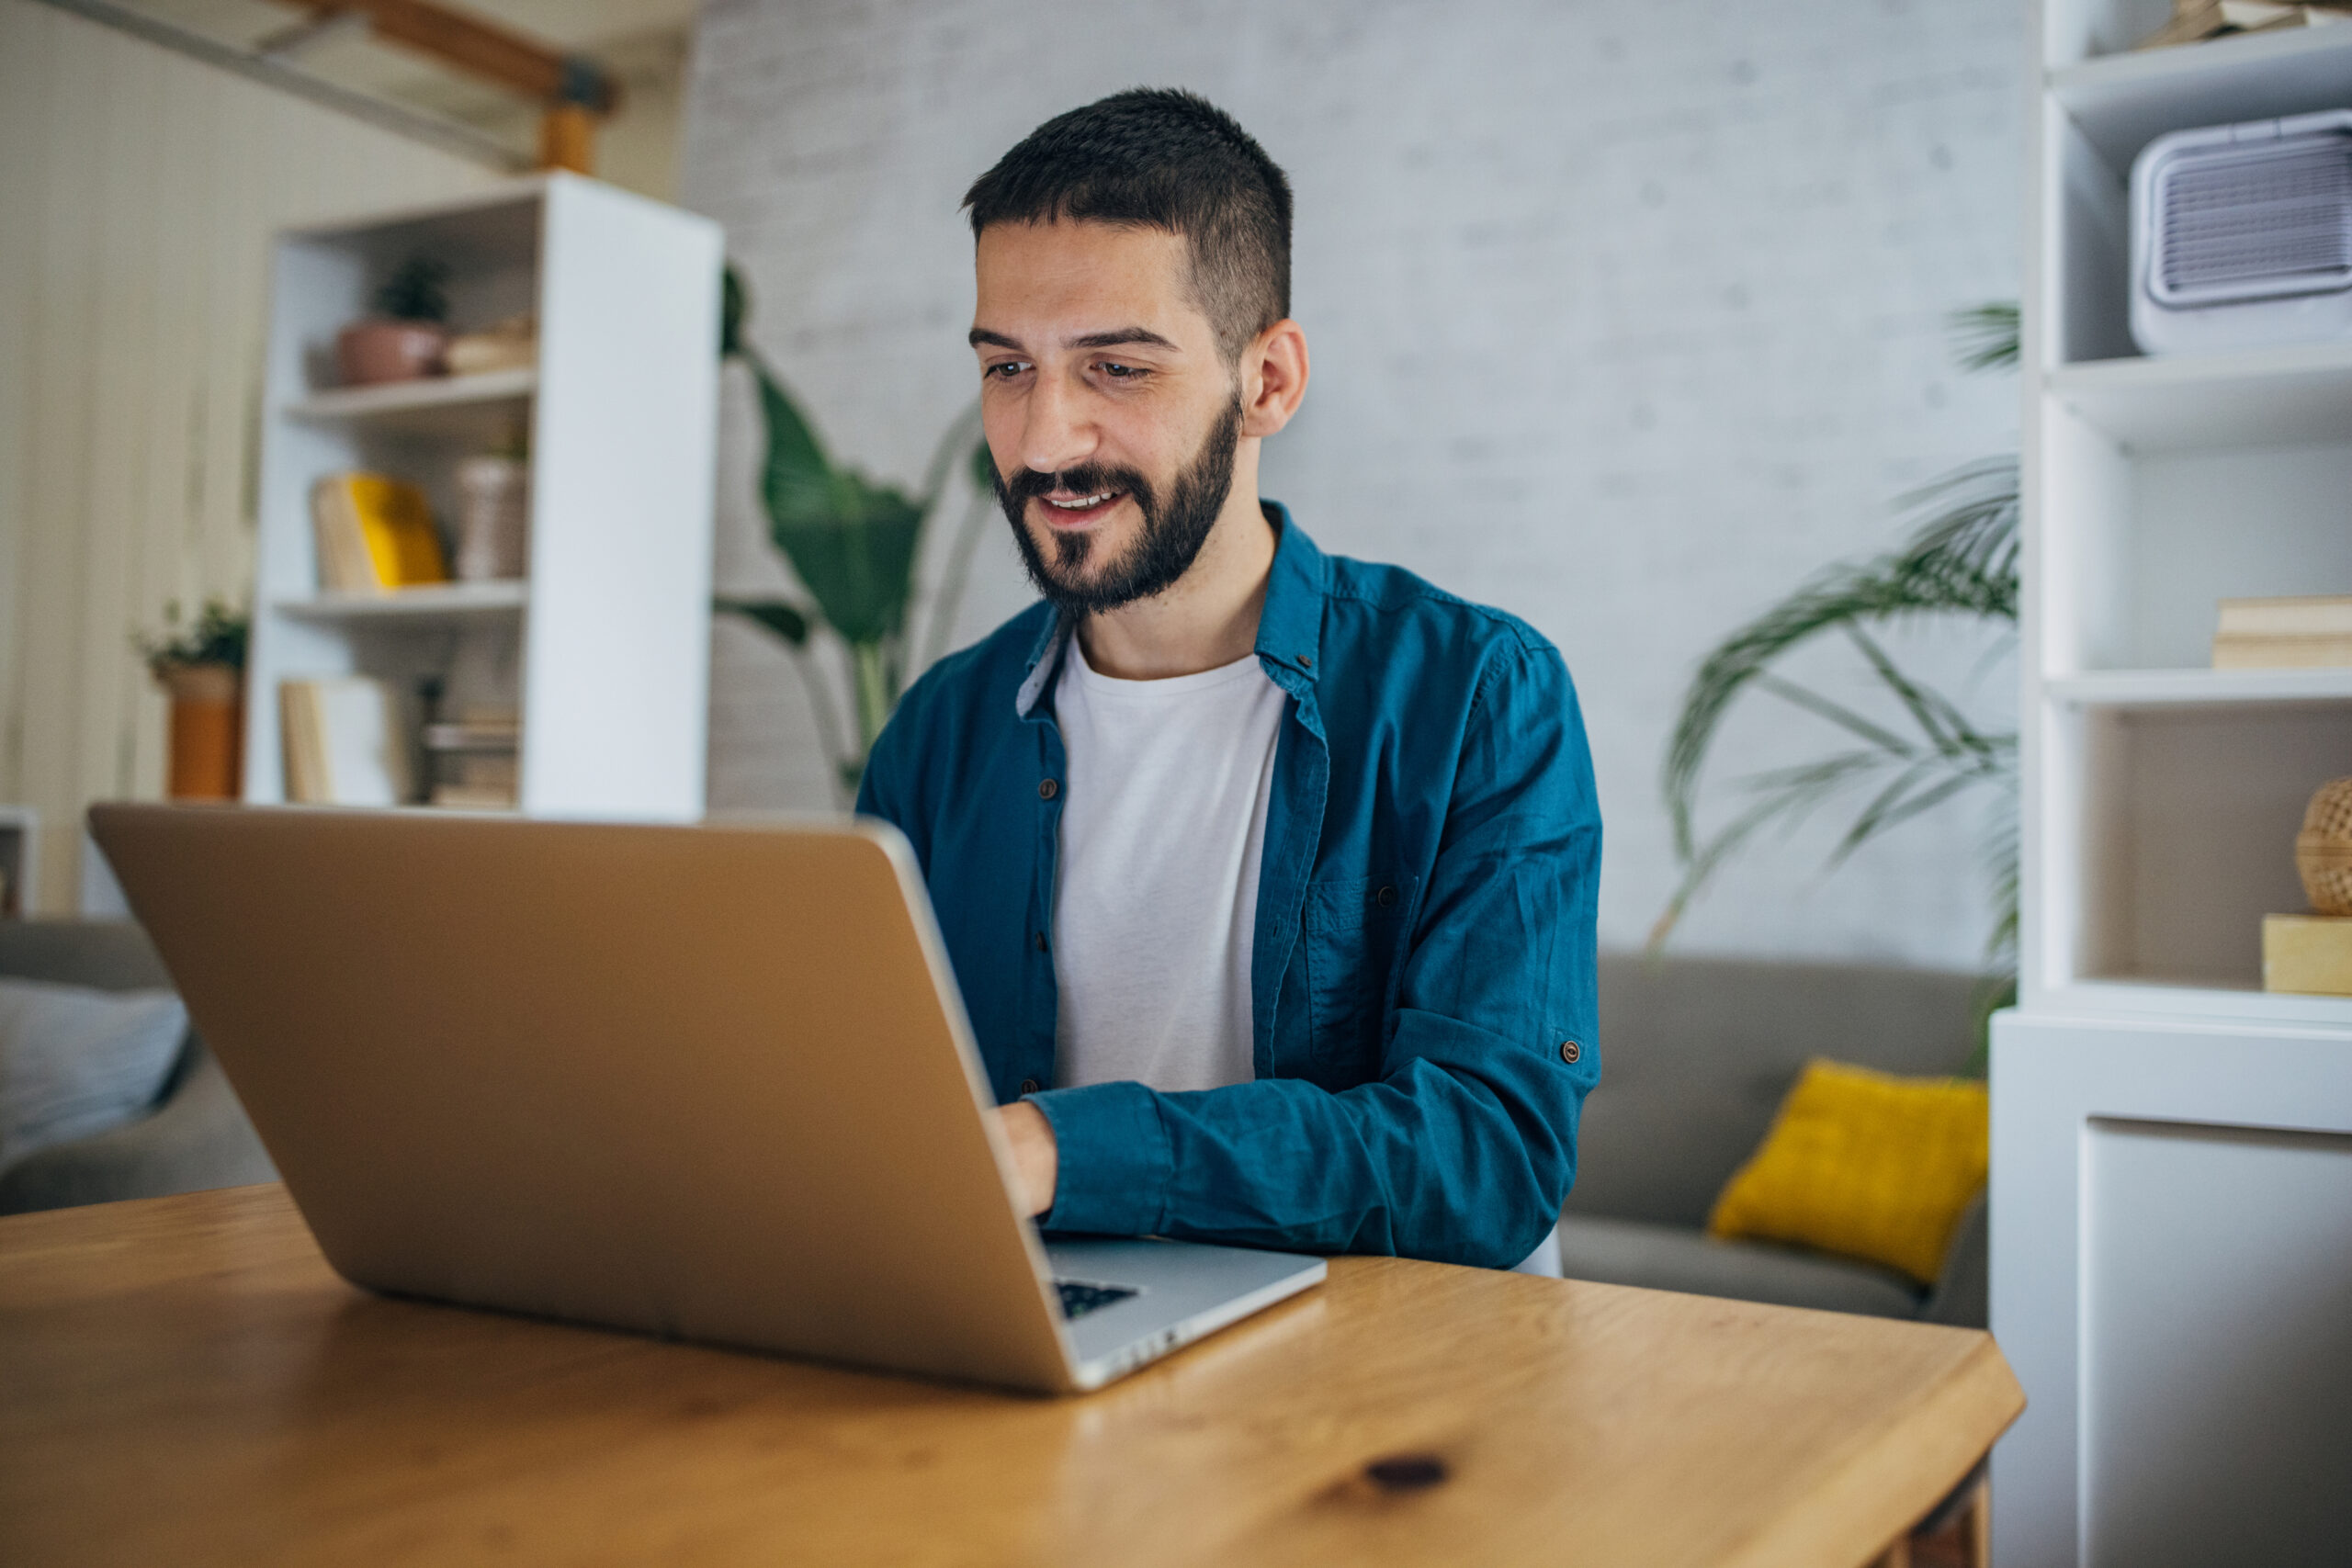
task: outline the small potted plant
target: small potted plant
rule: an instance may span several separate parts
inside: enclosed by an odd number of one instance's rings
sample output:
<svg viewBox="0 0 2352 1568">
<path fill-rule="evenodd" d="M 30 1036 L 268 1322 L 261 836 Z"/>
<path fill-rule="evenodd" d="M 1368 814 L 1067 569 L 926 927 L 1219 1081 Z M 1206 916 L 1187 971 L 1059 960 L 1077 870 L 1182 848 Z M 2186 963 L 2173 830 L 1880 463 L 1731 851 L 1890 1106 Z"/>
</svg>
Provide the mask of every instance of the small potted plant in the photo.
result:
<svg viewBox="0 0 2352 1568">
<path fill-rule="evenodd" d="M 412 256 L 388 277 L 375 296 L 376 313 L 343 327 L 336 339 L 337 360 L 345 385 L 358 386 L 401 381 L 441 374 L 448 336 L 447 265 L 431 257 Z"/>
<path fill-rule="evenodd" d="M 193 626 L 181 626 L 181 607 L 175 600 L 165 606 L 165 629 L 157 637 L 138 636 L 134 642 L 151 672 L 171 699 L 167 795 L 179 800 L 235 800 L 242 791 L 243 681 L 250 617 L 217 598 L 208 599 Z"/>
</svg>

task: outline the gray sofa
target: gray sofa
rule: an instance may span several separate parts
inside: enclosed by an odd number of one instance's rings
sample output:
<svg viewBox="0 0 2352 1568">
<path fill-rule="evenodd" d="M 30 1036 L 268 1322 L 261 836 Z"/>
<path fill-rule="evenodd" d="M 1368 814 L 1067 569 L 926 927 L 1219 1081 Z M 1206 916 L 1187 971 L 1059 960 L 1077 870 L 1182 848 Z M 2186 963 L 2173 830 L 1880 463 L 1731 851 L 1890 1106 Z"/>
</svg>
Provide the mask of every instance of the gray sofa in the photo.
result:
<svg viewBox="0 0 2352 1568">
<path fill-rule="evenodd" d="M 1564 1273 L 1574 1278 L 1981 1327 L 1987 1322 L 1986 1223 L 1981 1196 L 1959 1225 L 1938 1282 L 1926 1292 L 1894 1271 L 1793 1247 L 1710 1239 L 1702 1228 L 1718 1190 L 1764 1138 L 1779 1103 L 1808 1058 L 1819 1055 L 1905 1075 L 1951 1074 L 1973 1052 L 1974 976 L 1857 965 L 1798 964 L 1604 954 L 1598 977 L 1602 1079 L 1588 1100 L 1579 1134 L 1578 1176 L 1560 1224 Z"/>
<path fill-rule="evenodd" d="M 1899 1275 L 1867 1265 L 1766 1244 L 1712 1241 L 1702 1231 L 1715 1193 L 1765 1134 L 1778 1103 L 1804 1061 L 1815 1054 L 1908 1074 L 1949 1072 L 1969 1054 L 1973 979 L 1962 976 L 1890 969 L 1608 955 L 1600 972 L 1601 1085 L 1589 1099 L 1580 1134 L 1579 1174 L 1560 1226 L 1564 1268 L 1569 1277 L 1980 1326 L 1985 1322 L 1985 1232 L 1981 1202 L 1962 1224 L 1938 1286 L 1923 1292 Z M 276 1174 L 220 1068 L 192 1031 L 154 1111 L 130 1125 L 37 1152 L 0 1174 L 0 1213 L 267 1180 Z M 0 921 L 0 974 L 119 989 L 170 984 L 150 944 L 133 924 Z"/>
<path fill-rule="evenodd" d="M 270 1180 L 277 1174 L 216 1061 L 191 1030 L 150 1114 L 125 1126 L 39 1150 L 0 1172 L 0 1214 Z M 168 987 L 171 979 L 141 931 L 130 922 L 0 921 L 0 975 L 115 990 Z"/>
</svg>

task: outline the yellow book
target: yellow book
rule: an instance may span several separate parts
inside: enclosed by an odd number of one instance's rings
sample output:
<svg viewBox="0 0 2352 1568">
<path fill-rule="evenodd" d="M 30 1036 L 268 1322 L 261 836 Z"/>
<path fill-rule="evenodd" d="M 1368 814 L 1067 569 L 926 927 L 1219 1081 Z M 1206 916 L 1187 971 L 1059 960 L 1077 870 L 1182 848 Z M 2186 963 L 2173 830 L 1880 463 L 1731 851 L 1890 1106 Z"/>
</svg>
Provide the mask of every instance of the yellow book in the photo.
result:
<svg viewBox="0 0 2352 1568">
<path fill-rule="evenodd" d="M 319 537 L 322 585 L 339 592 L 362 592 L 449 581 L 447 564 L 427 501 L 417 486 L 384 475 L 367 472 L 345 472 L 326 476 L 313 488 L 313 523 Z"/>
</svg>

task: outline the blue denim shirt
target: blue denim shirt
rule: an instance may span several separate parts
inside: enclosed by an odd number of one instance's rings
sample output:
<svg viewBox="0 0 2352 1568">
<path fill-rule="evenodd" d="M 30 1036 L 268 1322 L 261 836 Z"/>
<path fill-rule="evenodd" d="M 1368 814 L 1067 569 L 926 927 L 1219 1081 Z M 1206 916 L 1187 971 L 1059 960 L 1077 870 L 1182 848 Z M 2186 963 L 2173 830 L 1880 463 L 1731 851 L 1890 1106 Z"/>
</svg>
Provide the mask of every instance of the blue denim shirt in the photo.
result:
<svg viewBox="0 0 2352 1568">
<path fill-rule="evenodd" d="M 1324 556 L 1278 505 L 1266 507 L 1280 534 L 1255 648 L 1266 674 L 1287 694 L 1262 852 L 1251 964 L 1256 1081 L 1204 1091 L 1161 1092 L 1130 1081 L 1040 1091 L 1053 1082 L 1058 996 L 1050 943 L 1066 752 L 1049 702 L 1070 628 L 1042 602 L 917 681 L 873 750 L 858 807 L 901 829 L 920 860 L 991 1085 L 1001 1102 L 1027 1095 L 1051 1122 L 1059 1147 L 1058 1192 L 1042 1225 L 1056 1232 L 1160 1235 L 1329 1253 L 1363 1251 L 1510 1268 L 1545 1236 L 1571 1185 L 1580 1102 L 1596 1080 L 1595 928 L 1601 829 L 1578 703 L 1560 653 L 1521 620 L 1444 594 L 1404 570 Z"/>
</svg>

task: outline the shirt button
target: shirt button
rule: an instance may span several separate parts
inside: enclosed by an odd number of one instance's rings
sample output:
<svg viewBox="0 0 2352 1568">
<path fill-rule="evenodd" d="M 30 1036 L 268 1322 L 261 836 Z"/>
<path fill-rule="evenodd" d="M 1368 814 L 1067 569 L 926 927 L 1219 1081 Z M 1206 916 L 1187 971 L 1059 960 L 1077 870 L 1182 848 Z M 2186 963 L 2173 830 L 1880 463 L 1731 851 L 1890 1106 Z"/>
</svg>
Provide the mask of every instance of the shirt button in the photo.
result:
<svg viewBox="0 0 2352 1568">
<path fill-rule="evenodd" d="M 1572 1039 L 1564 1043 L 1560 1048 L 1560 1056 L 1566 1064 L 1574 1065 L 1580 1059 L 1581 1051 L 1579 1043 Z"/>
<path fill-rule="evenodd" d="M 1397 900 L 1397 890 L 1392 886 L 1384 886 L 1376 892 L 1375 900 L 1378 906 L 1385 908 L 1394 907 Z"/>
<path fill-rule="evenodd" d="M 1057 782 L 1050 777 L 1041 781 L 1037 787 L 1039 797 L 1049 802 L 1057 796 L 1058 788 Z"/>
<path fill-rule="evenodd" d="M 1039 1081 L 1033 1077 L 1026 1077 L 1020 1083 L 1020 1092 L 1024 1095 L 1039 1092 L 1042 1087 Z"/>
<path fill-rule="evenodd" d="M 1035 948 L 1040 953 L 1046 953 L 1049 947 L 1046 934 L 1041 931 L 1035 934 L 1034 939 Z"/>
<path fill-rule="evenodd" d="M 1311 668 L 1313 664 L 1312 657 L 1301 655 L 1297 660 L 1302 668 Z"/>
</svg>

